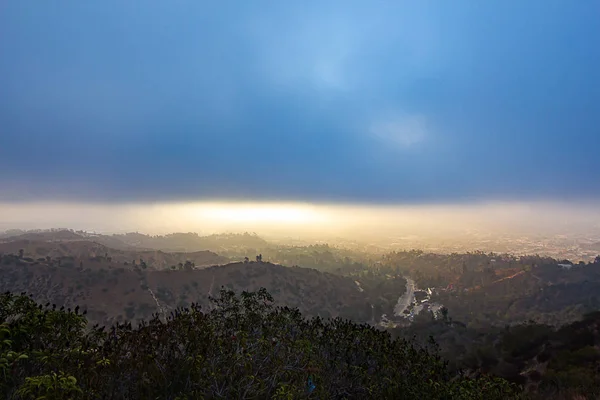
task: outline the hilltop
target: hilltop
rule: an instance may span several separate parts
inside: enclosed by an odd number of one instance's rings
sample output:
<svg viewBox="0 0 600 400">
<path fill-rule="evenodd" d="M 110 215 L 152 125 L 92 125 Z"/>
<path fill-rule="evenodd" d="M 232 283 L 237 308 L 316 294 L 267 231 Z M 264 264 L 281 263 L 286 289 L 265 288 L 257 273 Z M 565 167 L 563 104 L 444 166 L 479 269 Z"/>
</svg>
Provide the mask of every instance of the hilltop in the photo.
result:
<svg viewBox="0 0 600 400">
<path fill-rule="evenodd" d="M 131 267 L 144 264 L 149 269 L 166 269 L 180 264 L 184 264 L 188 261 L 199 267 L 227 263 L 228 259 L 210 251 L 199 251 L 187 253 L 180 252 L 176 253 L 165 252 L 158 250 L 147 250 L 130 247 L 119 249 L 111 248 L 100 243 L 82 238 L 74 239 L 45 241 L 25 239 L 21 236 L 0 242 L 0 254 L 18 254 L 21 249 L 30 258 L 29 262 L 47 258 L 56 259 L 64 258 L 66 262 L 78 266 L 83 266 L 87 268 L 98 268 L 121 265 Z M 34 237 L 39 238 L 36 233 Z"/>
<path fill-rule="evenodd" d="M 193 252 L 207 250 L 219 253 L 221 251 L 229 251 L 233 252 L 251 250 L 250 253 L 254 253 L 256 249 L 267 247 L 270 243 L 255 234 L 246 233 L 240 234 L 216 234 L 201 236 L 196 233 L 174 233 L 166 235 L 147 235 L 136 232 L 109 235 L 64 229 L 53 229 L 49 230 L 38 230 L 32 231 L 12 230 L 0 234 L 0 241 L 16 241 L 21 240 L 44 241 L 70 241 L 87 240 L 102 244 L 110 248 L 128 250 L 134 249 L 151 250 L 159 250 L 167 252 Z"/>
<path fill-rule="evenodd" d="M 40 231 L 29 232 L 18 230 L 8 231 L 0 234 L 0 240 L 8 240 L 12 241 L 17 240 L 50 241 L 80 240 L 85 238 L 85 237 L 71 230 L 63 229 L 58 230 Z"/>
<path fill-rule="evenodd" d="M 137 233 L 111 235 L 110 237 L 121 241 L 129 246 L 154 249 L 173 252 L 173 251 L 186 252 L 202 250 L 206 249 L 217 252 L 223 251 L 248 250 L 254 250 L 266 247 L 268 243 L 267 241 L 254 234 L 245 233 L 241 234 L 216 234 L 205 236 L 201 236 L 196 233 L 175 233 L 162 236 L 162 235 L 153 236 Z"/>
</svg>

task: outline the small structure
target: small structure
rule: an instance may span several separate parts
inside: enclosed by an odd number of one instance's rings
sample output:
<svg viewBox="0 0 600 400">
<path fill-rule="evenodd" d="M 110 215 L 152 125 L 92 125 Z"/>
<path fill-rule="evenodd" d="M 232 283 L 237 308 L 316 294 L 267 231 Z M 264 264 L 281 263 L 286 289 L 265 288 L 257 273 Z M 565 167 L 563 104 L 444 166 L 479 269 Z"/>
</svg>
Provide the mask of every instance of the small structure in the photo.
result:
<svg viewBox="0 0 600 400">
<path fill-rule="evenodd" d="M 559 267 L 564 270 L 570 270 L 573 266 L 573 264 L 568 264 L 562 263 L 557 265 L 559 266 Z"/>
</svg>

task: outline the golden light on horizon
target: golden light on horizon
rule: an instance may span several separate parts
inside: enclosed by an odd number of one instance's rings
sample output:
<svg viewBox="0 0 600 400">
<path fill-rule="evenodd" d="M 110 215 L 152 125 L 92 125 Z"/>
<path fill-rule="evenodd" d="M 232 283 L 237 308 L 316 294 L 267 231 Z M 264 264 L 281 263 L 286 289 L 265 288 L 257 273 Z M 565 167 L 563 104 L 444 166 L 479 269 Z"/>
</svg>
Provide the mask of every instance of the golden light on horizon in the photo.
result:
<svg viewBox="0 0 600 400">
<path fill-rule="evenodd" d="M 181 210 L 182 214 L 187 214 L 198 220 L 229 223 L 259 223 L 272 225 L 277 224 L 315 224 L 327 222 L 328 216 L 322 211 L 310 206 L 294 204 L 248 204 L 225 203 L 221 204 L 191 204 L 184 206 Z"/>
<path fill-rule="evenodd" d="M 570 205 L 547 203 L 515 203 L 415 205 L 317 204 L 302 202 L 241 202 L 225 201 L 196 202 L 101 204 L 77 203 L 0 203 L 0 231 L 17 228 L 32 229 L 64 227 L 106 233 L 141 232 L 151 234 L 166 234 L 176 232 L 195 232 L 203 234 L 252 231 L 259 234 L 288 235 L 303 235 L 315 238 L 325 235 L 353 238 L 369 236 L 385 237 L 412 234 L 426 236 L 453 235 L 467 228 L 477 228 L 489 232 L 520 231 L 521 227 L 533 230 L 547 229 L 565 221 L 577 222 L 581 226 L 600 226 L 600 205 Z"/>
</svg>

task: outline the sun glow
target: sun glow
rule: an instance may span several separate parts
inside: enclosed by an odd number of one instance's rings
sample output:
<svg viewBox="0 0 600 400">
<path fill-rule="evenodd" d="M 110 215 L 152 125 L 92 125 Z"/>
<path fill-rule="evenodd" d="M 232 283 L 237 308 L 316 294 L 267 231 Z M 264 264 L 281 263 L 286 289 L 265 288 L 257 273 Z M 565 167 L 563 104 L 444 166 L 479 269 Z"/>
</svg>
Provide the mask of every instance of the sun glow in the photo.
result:
<svg viewBox="0 0 600 400">
<path fill-rule="evenodd" d="M 550 203 L 510 203 L 384 206 L 372 205 L 358 205 L 258 202 L 213 201 L 209 202 L 148 203 L 142 204 L 32 203 L 0 203 L 0 231 L 16 228 L 27 229 L 42 229 L 62 227 L 107 233 L 141 232 L 149 234 L 166 234 L 176 232 L 195 232 L 202 234 L 229 232 L 252 232 L 273 237 L 304 237 L 322 240 L 332 237 L 371 240 L 385 239 L 416 235 L 423 238 L 454 237 L 467 229 L 491 233 L 535 231 L 565 231 L 564 221 L 576 224 L 587 236 L 591 228 L 600 228 L 600 204 L 580 204 L 576 207 Z"/>
<path fill-rule="evenodd" d="M 326 222 L 326 215 L 309 206 L 289 204 L 191 204 L 185 208 L 189 208 L 189 212 L 197 219 L 217 222 L 234 223 L 253 223 L 276 224 L 312 224 Z"/>
</svg>

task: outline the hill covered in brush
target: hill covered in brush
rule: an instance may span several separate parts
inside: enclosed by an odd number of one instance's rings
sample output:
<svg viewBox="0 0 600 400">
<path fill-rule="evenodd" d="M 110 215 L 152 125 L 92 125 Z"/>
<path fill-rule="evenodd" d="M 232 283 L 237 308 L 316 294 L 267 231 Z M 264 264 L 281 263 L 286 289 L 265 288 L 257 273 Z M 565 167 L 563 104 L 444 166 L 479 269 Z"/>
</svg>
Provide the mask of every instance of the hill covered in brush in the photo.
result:
<svg viewBox="0 0 600 400">
<path fill-rule="evenodd" d="M 258 254 L 260 249 L 265 248 L 270 245 L 267 241 L 255 234 L 245 233 L 229 233 L 205 235 L 204 236 L 191 232 L 186 233 L 180 232 L 163 235 L 149 235 L 136 232 L 121 234 L 103 234 L 80 231 L 75 231 L 71 229 L 51 229 L 49 230 L 34 230 L 30 231 L 16 230 L 9 230 L 0 234 L 0 241 L 16 241 L 20 240 L 60 242 L 85 240 L 95 242 L 114 249 L 127 250 L 160 250 L 166 252 L 194 252 L 208 250 L 219 253 L 227 252 L 238 254 L 254 253 Z"/>
<path fill-rule="evenodd" d="M 207 250 L 190 252 L 168 252 L 157 250 L 148 250 L 133 248 L 112 248 L 105 245 L 88 239 L 68 240 L 50 240 L 46 241 L 25 239 L 11 239 L 0 243 L 0 254 L 22 254 L 21 263 L 37 264 L 44 263 L 52 265 L 60 261 L 65 264 L 94 269 L 119 265 L 130 269 L 136 266 L 157 270 L 166 269 L 190 262 L 199 267 L 209 266 L 228 263 L 229 259 Z"/>
<path fill-rule="evenodd" d="M 239 291 L 254 291 L 264 287 L 271 291 L 279 304 L 298 308 L 309 316 L 334 317 L 339 316 L 361 322 L 376 320 L 382 313 L 391 311 L 397 299 L 405 289 L 405 280 L 400 277 L 363 278 L 361 287 L 354 278 L 321 272 L 311 268 L 287 267 L 267 262 L 248 261 L 200 268 L 189 260 L 167 268 L 165 264 L 192 259 L 197 253 L 170 253 L 156 252 L 144 253 L 145 259 L 122 262 L 118 257 L 125 257 L 122 251 L 107 248 L 94 242 L 83 241 L 71 242 L 29 242 L 21 240 L 0 244 L 0 250 L 19 250 L 18 254 L 10 253 L 0 254 L 0 291 L 25 291 L 32 294 L 37 301 L 54 303 L 67 307 L 84 306 L 89 312 L 89 317 L 92 321 L 105 324 L 128 321 L 134 322 L 146 318 L 157 312 L 165 314 L 179 307 L 188 307 L 192 301 L 207 306 L 209 297 L 223 287 Z M 161 260 L 162 269 L 157 269 L 157 260 Z"/>
<path fill-rule="evenodd" d="M 508 399 L 518 397 L 517 389 L 501 379 L 484 377 L 471 379 L 449 373 L 443 360 L 433 352 L 404 340 L 392 340 L 388 334 L 368 326 L 338 319 L 304 318 L 298 310 L 273 307 L 271 297 L 265 290 L 239 295 L 222 290 L 211 311 L 205 312 L 197 305 L 173 311 L 165 321 L 157 315 L 135 329 L 128 323 L 86 330 L 86 319 L 77 308 L 65 311 L 37 304 L 27 297 L 7 293 L 0 297 L 0 374 L 0 394 L 7 399 L 131 399 L 135 398 L 186 399 L 216 398 L 239 399 L 370 399 Z"/>
</svg>

